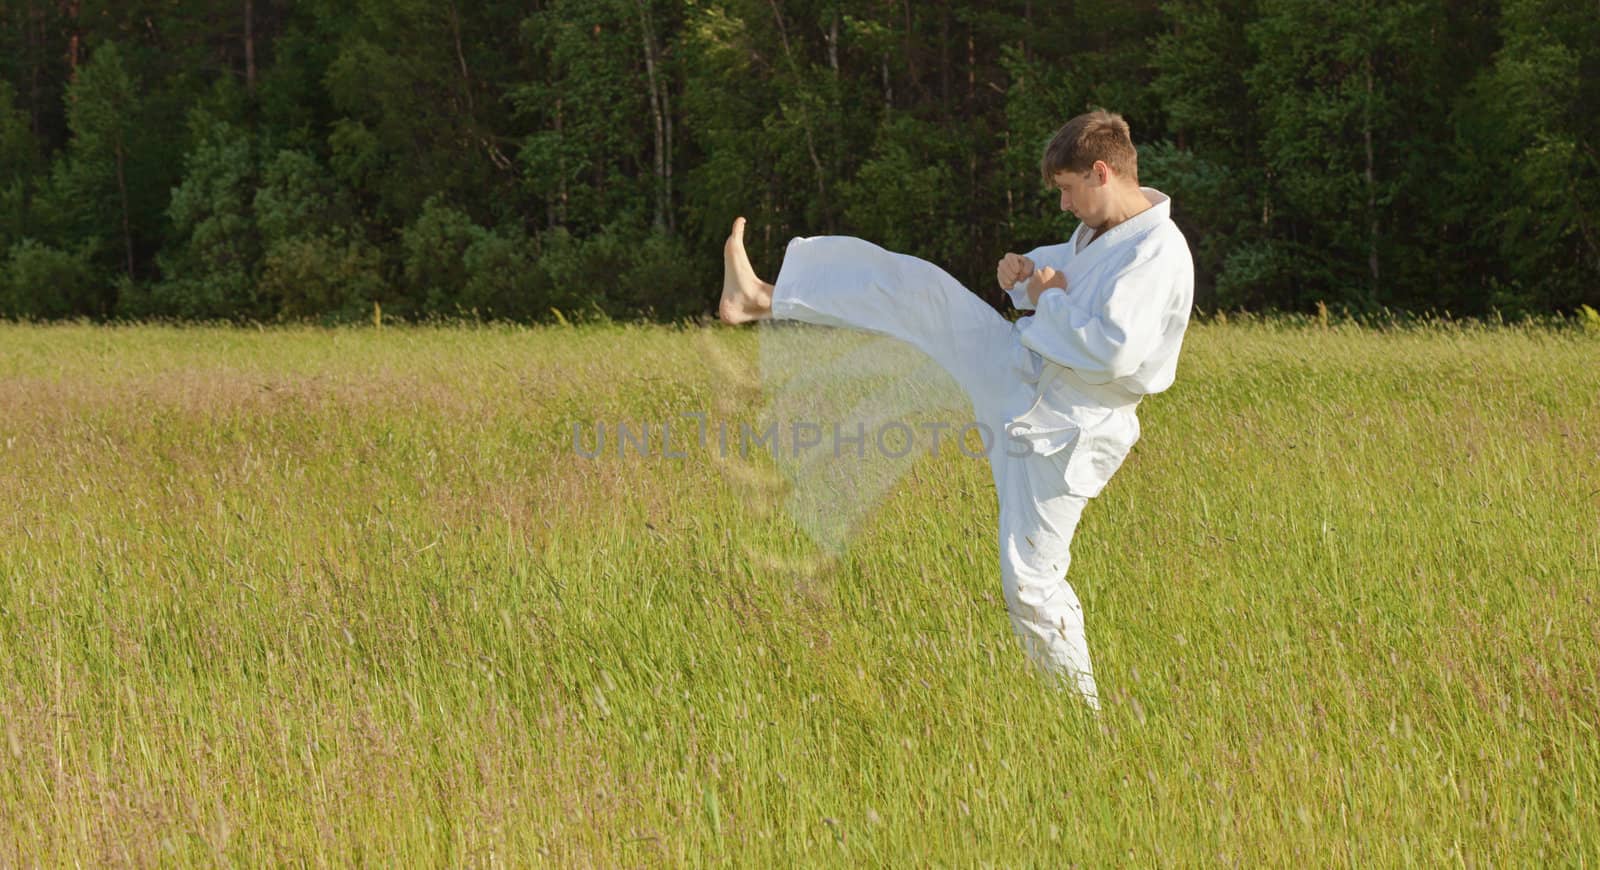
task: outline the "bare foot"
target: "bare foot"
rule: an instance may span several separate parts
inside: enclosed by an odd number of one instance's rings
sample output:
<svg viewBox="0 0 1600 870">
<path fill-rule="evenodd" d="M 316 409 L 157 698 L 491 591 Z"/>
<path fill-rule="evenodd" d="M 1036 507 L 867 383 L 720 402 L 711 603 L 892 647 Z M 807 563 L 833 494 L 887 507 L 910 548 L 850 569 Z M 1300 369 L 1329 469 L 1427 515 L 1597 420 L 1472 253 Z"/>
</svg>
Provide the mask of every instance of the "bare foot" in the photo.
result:
<svg viewBox="0 0 1600 870">
<path fill-rule="evenodd" d="M 723 288 L 718 312 L 720 319 L 730 324 L 738 324 L 770 317 L 773 285 L 762 281 L 756 276 L 746 253 L 743 238 L 746 221 L 743 217 L 735 218 L 731 232 L 724 246 L 725 271 Z"/>
</svg>

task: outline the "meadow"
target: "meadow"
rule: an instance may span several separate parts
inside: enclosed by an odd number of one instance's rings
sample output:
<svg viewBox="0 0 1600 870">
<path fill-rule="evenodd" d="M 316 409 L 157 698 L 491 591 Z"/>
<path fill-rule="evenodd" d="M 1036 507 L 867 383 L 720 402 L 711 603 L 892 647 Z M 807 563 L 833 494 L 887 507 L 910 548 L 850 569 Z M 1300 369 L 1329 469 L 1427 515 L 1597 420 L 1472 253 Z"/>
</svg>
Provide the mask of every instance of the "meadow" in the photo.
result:
<svg viewBox="0 0 1600 870">
<path fill-rule="evenodd" d="M 1174 387 L 1142 404 L 1143 439 L 1077 528 L 1069 577 L 1084 605 L 1104 710 L 1098 715 L 1035 680 L 1009 629 L 996 562 L 994 497 L 987 467 L 957 451 L 918 459 L 842 554 L 820 551 L 784 510 L 783 480 L 762 457 L 577 456 L 574 422 L 665 419 L 689 409 L 740 422 L 756 412 L 758 330 L 692 325 L 277 327 L 262 328 L 0 324 L 0 863 L 736 865 L 1588 865 L 1600 851 L 1600 334 L 1562 327 L 1435 323 L 1389 328 L 1285 318 L 1194 322 Z"/>
</svg>

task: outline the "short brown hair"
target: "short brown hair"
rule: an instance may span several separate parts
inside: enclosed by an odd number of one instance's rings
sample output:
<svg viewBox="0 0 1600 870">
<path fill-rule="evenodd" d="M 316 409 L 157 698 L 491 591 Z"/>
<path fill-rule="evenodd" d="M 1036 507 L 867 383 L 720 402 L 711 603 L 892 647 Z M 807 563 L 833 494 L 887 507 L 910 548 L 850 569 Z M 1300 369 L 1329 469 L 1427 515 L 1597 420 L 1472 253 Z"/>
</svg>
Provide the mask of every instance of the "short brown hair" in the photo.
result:
<svg viewBox="0 0 1600 870">
<path fill-rule="evenodd" d="M 1086 173 L 1097 160 L 1103 161 L 1120 175 L 1137 184 L 1137 152 L 1132 143 L 1128 125 L 1120 114 L 1095 109 L 1072 118 L 1057 131 L 1045 149 L 1040 166 L 1041 174 L 1046 184 L 1052 183 L 1054 174 L 1063 171 Z"/>
</svg>

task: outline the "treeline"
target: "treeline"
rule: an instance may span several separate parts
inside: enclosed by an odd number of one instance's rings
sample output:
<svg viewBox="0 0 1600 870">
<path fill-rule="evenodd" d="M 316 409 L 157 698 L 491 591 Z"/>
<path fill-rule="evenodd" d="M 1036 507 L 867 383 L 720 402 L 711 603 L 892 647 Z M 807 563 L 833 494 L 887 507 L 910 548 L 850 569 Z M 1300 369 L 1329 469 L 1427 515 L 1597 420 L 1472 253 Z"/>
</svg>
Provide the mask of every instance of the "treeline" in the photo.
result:
<svg viewBox="0 0 1600 870">
<path fill-rule="evenodd" d="M 1062 239 L 1072 226 L 1036 173 L 1041 146 L 1065 118 L 1096 105 L 1124 113 L 1140 148 L 1141 182 L 1168 191 L 1196 255 L 1202 308 L 1402 310 L 1516 317 L 1600 303 L 1600 14 L 1572 0 L 1082 0 L 1074 1 L 746 0 L 0 0 L 0 315 L 37 317 L 344 318 L 462 314 L 532 320 L 593 315 L 673 317 L 714 311 L 722 240 L 734 215 L 748 215 L 757 270 L 774 274 L 789 236 L 846 232 L 931 259 L 998 304 L 992 266 L 1000 254 Z"/>
</svg>

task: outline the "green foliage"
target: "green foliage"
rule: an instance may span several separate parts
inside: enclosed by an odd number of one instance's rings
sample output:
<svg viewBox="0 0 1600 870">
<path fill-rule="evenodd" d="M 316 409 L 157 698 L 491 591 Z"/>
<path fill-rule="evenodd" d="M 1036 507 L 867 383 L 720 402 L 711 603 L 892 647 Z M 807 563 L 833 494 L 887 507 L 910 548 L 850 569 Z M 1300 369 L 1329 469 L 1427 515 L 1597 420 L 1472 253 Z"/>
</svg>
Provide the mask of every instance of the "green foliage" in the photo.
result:
<svg viewBox="0 0 1600 870">
<path fill-rule="evenodd" d="M 581 321 L 596 312 L 610 315 L 624 311 L 630 289 L 623 284 L 622 277 L 634 264 L 633 249 L 635 242 L 634 234 L 603 231 L 584 238 L 576 237 L 565 229 L 559 227 L 540 235 L 539 269 L 548 279 L 549 297 L 541 302 L 542 314 L 549 318 L 551 308 L 561 311 L 567 320 Z"/>
<path fill-rule="evenodd" d="M 259 183 L 251 136 L 225 122 L 215 121 L 202 113 L 193 117 L 198 145 L 188 154 L 183 182 L 173 191 L 168 209 L 172 240 L 157 260 L 165 277 L 151 292 L 155 306 L 164 312 L 190 318 L 268 318 L 274 312 L 255 290 L 263 247 L 252 209 Z"/>
<path fill-rule="evenodd" d="M 1424 204 L 1436 180 L 1434 155 L 1443 155 L 1449 98 L 1460 86 L 1442 75 L 1451 48 L 1429 24 L 1445 16 L 1445 9 L 1433 1 L 1369 5 L 1301 0 L 1261 0 L 1261 16 L 1245 29 L 1259 59 L 1245 76 L 1262 127 L 1261 155 L 1268 169 L 1269 223 L 1280 249 L 1288 252 L 1293 284 L 1268 289 L 1302 310 L 1318 299 L 1336 300 L 1369 311 L 1396 300 L 1392 271 L 1430 255 L 1412 241 L 1417 223 L 1402 217 L 1404 204 Z"/>
<path fill-rule="evenodd" d="M 943 135 L 936 125 L 906 117 L 895 117 L 879 132 L 873 154 L 863 162 L 852 179 L 841 186 L 840 197 L 845 204 L 845 218 L 858 234 L 889 249 L 913 254 L 937 262 L 948 262 L 962 255 L 961 247 L 971 238 L 961 219 L 968 204 L 956 179 L 962 148 L 951 146 L 951 137 Z"/>
<path fill-rule="evenodd" d="M 26 235 L 29 229 L 28 218 L 29 199 L 41 166 L 38 144 L 28 125 L 28 120 L 17 105 L 15 89 L 8 82 L 0 81 L 0 249 L 5 249 Z"/>
<path fill-rule="evenodd" d="M 421 214 L 403 233 L 402 240 L 404 278 L 406 287 L 419 302 L 423 312 L 434 313 L 450 311 L 455 296 L 467 282 L 466 252 L 474 243 L 488 234 L 465 214 L 444 204 L 439 198 L 430 198 L 423 206 Z"/>
<path fill-rule="evenodd" d="M 1150 86 L 1168 120 L 1168 139 L 1139 145 L 1141 179 L 1150 179 L 1174 198 L 1174 217 L 1185 230 L 1196 264 L 1196 304 L 1204 309 L 1269 307 L 1283 290 L 1295 283 L 1286 261 L 1271 254 L 1271 198 L 1265 159 L 1260 151 L 1261 123 L 1246 77 L 1259 61 L 1246 27 L 1259 16 L 1257 0 L 1174 0 L 1163 7 L 1171 26 L 1154 40 L 1152 59 L 1155 74 Z"/>
<path fill-rule="evenodd" d="M 358 233 L 355 208 L 348 193 L 314 155 L 302 151 L 286 149 L 279 151 L 266 161 L 252 204 L 263 244 L 268 247 L 283 241 L 307 235 L 341 236 Z"/>
<path fill-rule="evenodd" d="M 808 0 L 553 0 L 530 7 L 473 0 L 301 0 L 247 4 L 251 16 L 192 0 L 27 5 L 0 10 L 0 251 L 24 239 L 85 255 L 98 274 L 117 276 L 71 314 L 154 313 L 266 319 L 325 297 L 336 311 L 371 293 L 390 317 L 472 315 L 537 319 L 573 307 L 614 317 L 711 314 L 721 241 L 735 215 L 750 217 L 749 251 L 761 274 L 771 277 L 791 236 L 845 232 L 932 260 L 988 299 L 998 255 L 1064 239 L 1074 228 L 1035 173 L 1044 142 L 1068 117 L 1098 105 L 1124 114 L 1140 149 L 1140 182 L 1167 192 L 1197 260 L 1196 302 L 1204 308 L 1406 310 L 1526 317 L 1600 302 L 1600 114 L 1600 16 L 1561 0 L 1196 0 L 879 4 Z M 313 249 L 334 251 L 364 289 L 264 292 L 259 285 L 270 257 L 281 275 Z"/>
<path fill-rule="evenodd" d="M 581 265 L 570 266 L 573 275 L 593 266 L 583 254 L 570 251 L 571 236 L 563 231 L 553 235 L 554 249 L 547 251 L 548 259 L 537 256 L 534 245 L 521 228 L 510 224 L 492 230 L 475 224 L 467 214 L 444 204 L 440 198 L 429 198 L 417 220 L 406 229 L 402 239 L 404 286 L 424 314 L 464 315 L 505 319 L 544 319 L 550 307 L 572 307 L 582 296 L 555 293 L 556 279 L 550 272 L 565 273 L 569 257 Z M 610 237 L 604 235 L 581 246 L 588 252 L 619 247 L 608 244 Z M 622 254 L 613 263 L 625 267 L 629 260 Z M 619 275 L 619 284 L 628 279 Z"/>
<path fill-rule="evenodd" d="M 1578 306 L 1579 321 L 1582 329 L 1586 332 L 1594 334 L 1600 334 L 1600 312 L 1586 304 Z"/>
<path fill-rule="evenodd" d="M 1490 65 L 1479 71 L 1455 115 L 1459 131 L 1452 176 L 1467 193 L 1455 218 L 1470 228 L 1471 243 L 1492 255 L 1493 268 L 1485 273 L 1490 303 L 1513 314 L 1571 307 L 1585 299 L 1596 302 L 1596 273 L 1600 266 L 1600 157 L 1595 156 L 1600 126 L 1594 113 L 1577 107 L 1596 105 L 1600 91 L 1592 72 L 1600 63 L 1600 21 L 1560 3 L 1512 0 L 1505 9 L 1504 41 Z"/>
<path fill-rule="evenodd" d="M 23 239 L 10 247 L 0 265 L 0 316 L 36 318 L 66 317 L 92 309 L 102 297 L 106 282 L 85 250 L 64 251 L 30 239 Z"/>
<path fill-rule="evenodd" d="M 551 298 L 549 279 L 541 270 L 530 241 L 520 229 L 513 227 L 479 233 L 461 254 L 461 264 L 465 277 L 455 303 L 462 310 L 477 312 L 481 316 L 502 319 L 527 320 L 543 319 L 540 305 Z"/>
<path fill-rule="evenodd" d="M 96 258 L 109 270 L 118 267 L 129 271 L 123 220 L 128 212 L 126 197 L 128 143 L 135 125 L 129 109 L 137 106 L 138 95 L 115 44 L 108 44 L 97 51 L 68 90 L 68 122 L 72 132 L 69 148 L 52 163 L 51 175 L 43 186 L 37 207 L 49 236 L 80 239 L 101 255 Z"/>
<path fill-rule="evenodd" d="M 297 319 L 324 316 L 334 320 L 357 320 L 369 315 L 373 301 L 388 303 L 391 299 L 382 251 L 367 241 L 357 218 L 352 196 L 313 155 L 296 149 L 279 150 L 264 163 L 252 206 L 264 254 L 258 294 L 274 316 Z M 409 312 L 405 299 L 390 307 L 391 316 Z"/>
<path fill-rule="evenodd" d="M 41 237 L 58 246 L 85 251 L 98 271 L 138 277 L 149 260 L 151 244 L 161 236 L 169 173 L 148 128 L 144 92 L 116 42 L 104 42 L 95 49 L 66 90 L 66 121 L 72 135 L 67 148 L 54 162 L 35 206 Z M 75 314 L 107 315 L 113 311 L 115 300 L 108 291 L 82 301 Z"/>
<path fill-rule="evenodd" d="M 603 225 L 624 220 L 643 222 L 651 209 L 651 142 L 650 113 L 638 21 L 639 7 L 634 0 L 559 0 L 522 21 L 522 36 L 545 60 L 544 76 L 512 87 L 506 95 L 520 120 L 533 126 L 516 153 L 523 191 L 546 204 L 543 216 L 548 225 L 559 225 L 581 234 L 598 231 Z"/>
<path fill-rule="evenodd" d="M 370 316 L 373 302 L 382 298 L 385 287 L 380 251 L 364 242 L 321 235 L 296 236 L 277 242 L 266 253 L 258 291 L 272 303 L 279 319 L 326 319 L 336 321 L 357 321 Z"/>
<path fill-rule="evenodd" d="M 342 114 L 329 138 L 336 158 L 333 165 L 341 180 L 370 199 L 378 219 L 396 227 L 406 222 L 435 193 L 466 201 L 503 191 L 513 183 L 509 160 L 502 152 L 506 109 L 490 83 L 505 81 L 520 18 L 513 5 L 476 2 L 443 4 L 427 0 L 367 0 L 358 4 L 323 80 L 333 107 Z"/>
<path fill-rule="evenodd" d="M 609 314 L 619 318 L 640 310 L 651 316 L 667 318 L 687 317 L 700 313 L 706 297 L 703 292 L 686 294 L 683 288 L 720 288 L 720 262 L 709 263 L 718 271 L 715 275 L 707 274 L 706 262 L 691 251 L 683 237 L 656 231 L 641 234 L 628 234 L 635 240 L 615 287 L 621 293 L 620 304 L 613 304 Z M 570 299 L 573 293 L 570 289 L 565 295 Z M 585 285 L 579 285 L 572 290 L 579 290 Z"/>
</svg>

